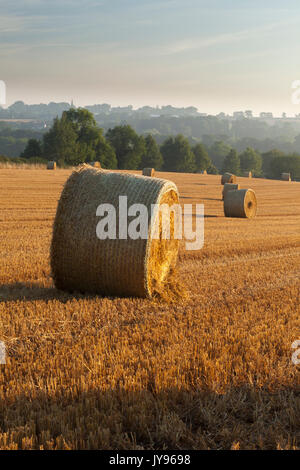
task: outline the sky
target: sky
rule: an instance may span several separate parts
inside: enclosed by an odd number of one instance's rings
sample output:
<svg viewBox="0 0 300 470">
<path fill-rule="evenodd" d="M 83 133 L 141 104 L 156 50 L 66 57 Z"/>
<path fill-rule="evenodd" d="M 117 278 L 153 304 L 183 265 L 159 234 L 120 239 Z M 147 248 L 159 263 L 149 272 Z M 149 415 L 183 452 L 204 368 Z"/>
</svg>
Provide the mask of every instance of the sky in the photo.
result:
<svg viewBox="0 0 300 470">
<path fill-rule="evenodd" d="M 18 99 L 28 103 L 72 101 L 78 106 L 99 103 L 108 103 L 118 107 L 132 104 L 135 108 L 146 105 L 196 106 L 199 111 L 213 114 L 250 109 L 255 113 L 270 111 L 277 115 L 286 112 L 289 116 L 300 112 L 300 106 L 292 103 L 292 82 L 300 79 L 300 0 L 192 0 L 0 0 L 0 79 L 6 82 L 7 106 Z"/>
</svg>

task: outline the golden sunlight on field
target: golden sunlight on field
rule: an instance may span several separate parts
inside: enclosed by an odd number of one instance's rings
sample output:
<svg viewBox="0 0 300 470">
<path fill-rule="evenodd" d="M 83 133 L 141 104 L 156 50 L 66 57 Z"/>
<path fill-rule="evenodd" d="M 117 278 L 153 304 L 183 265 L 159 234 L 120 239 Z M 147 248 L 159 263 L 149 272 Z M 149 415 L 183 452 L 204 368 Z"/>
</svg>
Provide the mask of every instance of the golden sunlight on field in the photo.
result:
<svg viewBox="0 0 300 470">
<path fill-rule="evenodd" d="M 2 170 L 0 176 L 0 339 L 5 342 L 7 352 L 6 365 L 0 365 L 0 449 L 274 449 L 300 449 L 300 388 L 299 367 L 292 362 L 292 343 L 300 338 L 300 183 L 257 179 L 237 178 L 241 188 L 251 187 L 256 193 L 258 204 L 257 217 L 251 220 L 225 218 L 223 214 L 222 189 L 219 176 L 160 173 L 156 176 L 173 180 L 178 186 L 182 203 L 205 203 L 205 247 L 200 251 L 185 251 L 182 243 L 178 265 L 179 276 L 189 290 L 189 298 L 170 304 L 142 299 L 108 298 L 69 294 L 55 289 L 50 275 L 49 258 L 52 225 L 60 193 L 70 170 Z"/>
</svg>

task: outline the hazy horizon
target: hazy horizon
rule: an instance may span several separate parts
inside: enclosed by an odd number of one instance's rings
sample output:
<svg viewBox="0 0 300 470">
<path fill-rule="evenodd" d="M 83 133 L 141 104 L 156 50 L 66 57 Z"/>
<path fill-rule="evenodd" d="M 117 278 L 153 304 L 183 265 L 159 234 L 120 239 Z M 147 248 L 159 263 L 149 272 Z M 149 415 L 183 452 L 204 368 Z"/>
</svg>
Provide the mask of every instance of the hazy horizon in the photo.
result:
<svg viewBox="0 0 300 470">
<path fill-rule="evenodd" d="M 133 112 L 144 106 L 149 106 L 155 108 L 158 106 L 160 110 L 162 106 L 171 106 L 175 108 L 181 108 L 196 107 L 199 113 L 205 113 L 208 115 L 216 116 L 220 113 L 224 112 L 227 116 L 231 115 L 232 117 L 234 111 L 240 111 L 244 112 L 250 110 L 253 112 L 253 117 L 259 117 L 260 112 L 271 112 L 270 110 L 258 111 L 256 114 L 252 109 L 238 109 L 231 112 L 227 112 L 221 109 L 213 113 L 209 113 L 202 109 L 198 109 L 197 107 L 192 104 L 188 104 L 185 106 L 176 106 L 172 103 L 164 103 L 161 105 L 153 105 L 146 103 L 144 103 L 139 106 L 135 106 L 130 103 L 119 104 L 119 103 L 114 104 L 106 102 L 101 103 L 99 102 L 91 103 L 87 103 L 77 104 L 73 99 L 73 104 L 75 108 L 92 106 L 106 104 L 111 105 L 111 107 L 122 107 L 133 106 Z M 47 102 L 26 102 L 22 99 L 20 99 L 6 105 L 0 105 L 0 109 L 8 109 L 8 107 L 18 101 L 22 101 L 26 105 L 47 105 L 51 103 L 51 102 L 56 104 L 65 102 L 71 105 L 71 101 L 64 99 L 60 101 L 55 100 L 51 100 Z M 277 114 L 272 113 L 274 118 L 280 117 L 281 119 L 283 111 Z M 286 117 L 291 118 L 296 117 L 292 114 L 286 113 Z"/>
<path fill-rule="evenodd" d="M 280 1 L 266 1 L 264 6 L 257 0 L 238 2 L 234 0 L 71 0 L 48 2 L 44 0 L 21 0 L 8 3 L 0 0 L 1 11 L 0 18 L 0 79 L 5 81 L 7 88 L 7 106 L 18 100 L 33 104 L 74 100 L 76 107 L 107 102 L 113 106 L 160 106 L 170 104 L 175 107 L 195 106 L 200 113 L 217 114 L 222 111 L 228 114 L 250 108 L 256 116 L 261 112 L 271 112 L 278 117 L 285 111 L 289 117 L 300 112 L 300 105 L 292 105 L 292 82 L 300 78 L 299 64 L 300 40 L 300 5 L 296 0 Z"/>
</svg>

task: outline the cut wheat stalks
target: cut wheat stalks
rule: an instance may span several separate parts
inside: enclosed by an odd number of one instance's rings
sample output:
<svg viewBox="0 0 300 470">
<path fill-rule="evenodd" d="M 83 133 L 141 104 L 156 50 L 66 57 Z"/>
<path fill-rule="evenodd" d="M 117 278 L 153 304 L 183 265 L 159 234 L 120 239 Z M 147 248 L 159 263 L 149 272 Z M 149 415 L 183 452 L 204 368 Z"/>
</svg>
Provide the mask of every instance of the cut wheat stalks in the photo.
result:
<svg viewBox="0 0 300 470">
<path fill-rule="evenodd" d="M 175 228 L 175 217 L 172 210 L 170 220 L 170 239 L 161 239 L 163 231 L 159 211 L 151 221 L 151 204 L 172 206 L 179 203 L 178 191 L 175 184 L 167 180 L 147 178 L 143 176 L 98 170 L 85 165 L 73 172 L 65 185 L 58 206 L 54 224 L 51 248 L 51 268 L 56 287 L 63 290 L 95 293 L 104 295 L 150 297 L 161 289 L 176 263 L 180 240 L 174 239 Z M 119 220 L 118 216 L 119 196 L 127 196 L 127 208 L 137 203 L 145 205 L 148 210 L 148 239 L 119 238 Z M 116 210 L 117 218 L 116 239 L 99 239 L 96 234 L 96 227 L 100 219 L 96 215 L 97 206 L 104 203 L 112 205 Z M 151 237 L 157 219 L 159 223 L 159 240 Z"/>
<path fill-rule="evenodd" d="M 257 210 L 257 202 L 255 194 L 253 190 L 249 189 L 241 189 L 239 190 L 228 191 L 225 195 L 224 202 L 224 213 L 226 217 L 251 218 L 255 217 Z"/>
</svg>

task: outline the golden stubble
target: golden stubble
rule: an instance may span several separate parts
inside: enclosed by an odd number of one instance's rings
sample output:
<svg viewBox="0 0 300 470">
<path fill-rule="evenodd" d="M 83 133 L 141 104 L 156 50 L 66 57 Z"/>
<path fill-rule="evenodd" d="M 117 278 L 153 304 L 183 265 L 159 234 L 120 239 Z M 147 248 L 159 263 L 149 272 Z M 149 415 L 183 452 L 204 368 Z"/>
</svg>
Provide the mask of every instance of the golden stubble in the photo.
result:
<svg viewBox="0 0 300 470">
<path fill-rule="evenodd" d="M 7 345 L 7 365 L 0 365 L 0 449 L 208 449 L 288 449 L 299 448 L 300 396 L 299 366 L 293 365 L 291 343 L 300 338 L 300 272 L 300 183 L 237 178 L 242 188 L 251 187 L 257 195 L 258 211 L 255 220 L 224 218 L 220 176 L 161 173 L 156 175 L 177 183 L 182 203 L 205 203 L 205 247 L 199 252 L 186 252 L 182 243 L 179 254 L 178 275 L 190 293 L 171 304 L 158 299 L 112 298 L 69 294 L 55 289 L 50 274 L 49 255 L 52 227 L 58 199 L 70 171 L 22 170 L 1 169 L 0 174 L 0 339 Z"/>
</svg>

